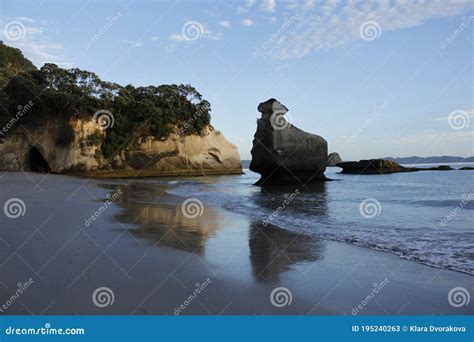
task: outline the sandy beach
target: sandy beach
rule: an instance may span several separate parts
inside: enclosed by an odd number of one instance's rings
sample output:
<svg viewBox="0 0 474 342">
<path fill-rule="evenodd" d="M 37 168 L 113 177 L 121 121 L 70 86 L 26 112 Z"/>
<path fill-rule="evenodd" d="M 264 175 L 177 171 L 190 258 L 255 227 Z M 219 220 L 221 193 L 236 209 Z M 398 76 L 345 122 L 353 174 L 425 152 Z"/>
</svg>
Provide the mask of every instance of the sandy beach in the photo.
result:
<svg viewBox="0 0 474 342">
<path fill-rule="evenodd" d="M 0 314 L 27 315 L 31 314 L 152 315 L 252 315 L 256 314 L 287 315 L 407 315 L 436 314 L 460 315 L 473 314 L 473 304 L 454 308 L 448 301 L 448 292 L 454 287 L 463 287 L 474 294 L 474 284 L 472 275 L 426 266 L 388 253 L 337 242 L 323 240 L 253 221 L 245 216 L 229 212 L 219 207 L 205 205 L 202 215 L 195 218 L 184 217 L 181 208 L 183 198 L 165 193 L 166 187 L 157 186 L 150 180 L 95 180 L 63 176 L 28 173 L 5 173 L 0 176 L 1 202 L 17 197 L 25 203 L 25 214 L 17 218 L 2 217 L 0 232 L 0 304 L 9 303 Z M 102 286 L 111 289 L 113 300 L 103 307 L 94 303 L 93 292 Z M 271 301 L 272 291 L 281 287 L 287 288 L 283 305 Z M 11 300 L 19 285 L 31 279 L 33 283 L 15 299 Z M 114 199 L 104 210 L 100 209 L 108 198 Z"/>
</svg>

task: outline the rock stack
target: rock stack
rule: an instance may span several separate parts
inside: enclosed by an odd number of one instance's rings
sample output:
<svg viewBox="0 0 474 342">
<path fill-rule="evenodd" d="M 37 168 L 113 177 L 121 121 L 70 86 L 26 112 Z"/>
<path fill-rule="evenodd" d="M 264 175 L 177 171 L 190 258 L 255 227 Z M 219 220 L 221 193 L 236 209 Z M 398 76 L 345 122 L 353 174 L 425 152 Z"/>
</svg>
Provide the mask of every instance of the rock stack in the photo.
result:
<svg viewBox="0 0 474 342">
<path fill-rule="evenodd" d="M 327 141 L 320 136 L 305 132 L 292 125 L 290 121 L 284 118 L 289 109 L 273 98 L 259 104 L 258 110 L 262 115 L 257 122 L 257 129 L 253 139 L 252 158 L 249 169 L 262 175 L 256 185 L 283 185 L 304 184 L 312 182 L 320 182 L 326 180 L 324 174 L 327 158 Z"/>
</svg>

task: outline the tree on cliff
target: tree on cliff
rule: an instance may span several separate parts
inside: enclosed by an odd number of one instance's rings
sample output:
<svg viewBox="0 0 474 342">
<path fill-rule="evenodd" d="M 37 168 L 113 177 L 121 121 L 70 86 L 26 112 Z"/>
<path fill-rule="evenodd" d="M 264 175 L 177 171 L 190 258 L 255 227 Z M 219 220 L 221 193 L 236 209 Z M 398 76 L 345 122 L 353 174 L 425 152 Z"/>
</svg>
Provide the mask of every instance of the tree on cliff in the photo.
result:
<svg viewBox="0 0 474 342">
<path fill-rule="evenodd" d="M 63 69 L 54 64 L 46 64 L 38 70 L 16 49 L 0 44 L 0 126 L 6 124 L 22 105 L 31 100 L 34 104 L 29 110 L 21 124 L 25 126 L 41 124 L 49 118 L 59 119 L 64 125 L 64 138 L 57 142 L 65 146 L 73 140 L 72 130 L 68 123 L 70 118 L 89 119 L 99 110 L 106 110 L 114 114 L 114 125 L 107 129 L 102 149 L 104 156 L 109 157 L 127 146 L 133 141 L 132 137 L 153 135 L 158 138 L 165 138 L 177 127 L 182 134 L 199 134 L 210 122 L 210 105 L 192 85 L 168 85 L 137 87 L 131 85 L 123 86 L 102 80 L 94 73 L 76 68 L 70 69 Z"/>
<path fill-rule="evenodd" d="M 4 87 L 12 77 L 19 74 L 36 69 L 34 65 L 29 60 L 25 58 L 20 50 L 6 46 L 0 42 L 0 89 L 4 88 Z"/>
</svg>

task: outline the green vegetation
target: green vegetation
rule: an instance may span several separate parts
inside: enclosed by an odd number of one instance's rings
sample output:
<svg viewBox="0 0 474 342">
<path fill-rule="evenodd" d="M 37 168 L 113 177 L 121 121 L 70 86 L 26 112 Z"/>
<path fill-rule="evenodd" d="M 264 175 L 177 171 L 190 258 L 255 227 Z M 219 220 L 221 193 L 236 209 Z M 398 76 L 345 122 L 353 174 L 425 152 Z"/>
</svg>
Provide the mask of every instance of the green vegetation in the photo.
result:
<svg viewBox="0 0 474 342">
<path fill-rule="evenodd" d="M 20 50 L 7 47 L 0 43 L 0 89 L 4 88 L 4 87 L 12 77 L 13 77 L 24 72 L 31 71 L 36 69 L 34 65 L 27 59 L 23 56 Z"/>
<path fill-rule="evenodd" d="M 90 119 L 99 109 L 111 112 L 114 117 L 114 124 L 106 130 L 102 151 L 105 157 L 110 157 L 131 144 L 136 137 L 153 135 L 158 138 L 165 138 L 177 127 L 182 134 L 199 134 L 210 121 L 210 103 L 202 98 L 195 88 L 189 85 L 167 85 L 140 87 L 125 86 L 103 81 L 94 73 L 78 69 L 63 69 L 54 64 L 46 64 L 40 69 L 36 69 L 30 61 L 23 57 L 21 51 L 0 43 L 0 126 L 4 126 L 18 112 L 18 106 L 23 106 L 31 100 L 33 104 L 21 120 L 23 126 L 36 126 L 51 118 L 59 119 L 64 124 L 61 128 L 62 134 L 56 143 L 63 146 L 70 144 L 74 137 L 72 129 L 68 123 L 71 118 L 82 119 Z M 97 143 L 97 137 L 93 137 L 91 143 Z"/>
</svg>

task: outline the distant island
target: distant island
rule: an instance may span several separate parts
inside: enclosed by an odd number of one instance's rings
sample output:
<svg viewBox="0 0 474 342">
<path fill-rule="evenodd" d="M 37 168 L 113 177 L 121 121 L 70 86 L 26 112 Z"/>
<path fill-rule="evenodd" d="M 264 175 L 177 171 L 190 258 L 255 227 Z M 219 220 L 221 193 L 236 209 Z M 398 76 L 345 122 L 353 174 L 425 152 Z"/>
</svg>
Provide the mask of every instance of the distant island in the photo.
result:
<svg viewBox="0 0 474 342">
<path fill-rule="evenodd" d="M 396 162 L 400 164 L 428 164 L 449 163 L 463 163 L 474 162 L 474 156 L 468 157 L 467 158 L 456 156 L 440 156 L 426 157 L 412 156 L 410 157 L 396 157 L 398 158 L 389 157 L 381 158 L 383 159 L 392 161 Z"/>
</svg>

